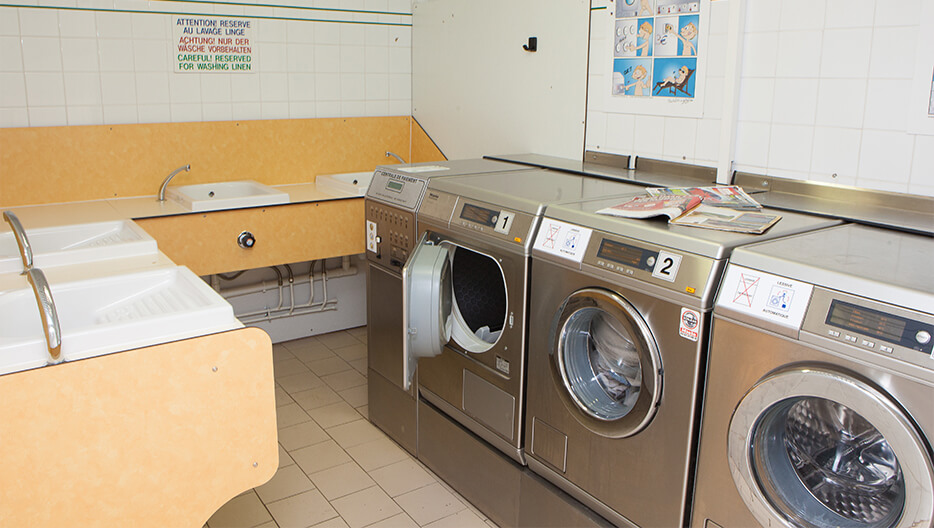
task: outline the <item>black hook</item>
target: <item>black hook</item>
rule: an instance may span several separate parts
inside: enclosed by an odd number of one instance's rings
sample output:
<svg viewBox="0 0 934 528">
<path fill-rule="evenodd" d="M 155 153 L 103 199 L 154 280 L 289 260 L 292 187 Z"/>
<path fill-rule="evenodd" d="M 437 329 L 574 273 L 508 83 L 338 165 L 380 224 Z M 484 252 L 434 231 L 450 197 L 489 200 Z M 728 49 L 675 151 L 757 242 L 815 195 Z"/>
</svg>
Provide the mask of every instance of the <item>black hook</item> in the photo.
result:
<svg viewBox="0 0 934 528">
<path fill-rule="evenodd" d="M 537 52 L 537 37 L 528 37 L 528 43 L 522 46 L 525 51 L 532 52 Z"/>
</svg>

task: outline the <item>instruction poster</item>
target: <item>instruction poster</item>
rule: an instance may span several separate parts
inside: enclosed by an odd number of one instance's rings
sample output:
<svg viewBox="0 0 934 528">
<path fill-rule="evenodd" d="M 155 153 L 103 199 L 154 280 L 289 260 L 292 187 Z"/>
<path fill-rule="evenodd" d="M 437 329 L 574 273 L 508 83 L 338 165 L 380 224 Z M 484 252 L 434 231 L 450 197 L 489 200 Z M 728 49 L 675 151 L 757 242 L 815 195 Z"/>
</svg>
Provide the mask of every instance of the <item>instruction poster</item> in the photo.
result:
<svg viewBox="0 0 934 528">
<path fill-rule="evenodd" d="M 237 17 L 208 17 L 192 15 L 173 17 L 173 44 L 176 49 L 174 72 L 213 73 L 255 73 L 254 48 L 255 20 Z"/>
</svg>

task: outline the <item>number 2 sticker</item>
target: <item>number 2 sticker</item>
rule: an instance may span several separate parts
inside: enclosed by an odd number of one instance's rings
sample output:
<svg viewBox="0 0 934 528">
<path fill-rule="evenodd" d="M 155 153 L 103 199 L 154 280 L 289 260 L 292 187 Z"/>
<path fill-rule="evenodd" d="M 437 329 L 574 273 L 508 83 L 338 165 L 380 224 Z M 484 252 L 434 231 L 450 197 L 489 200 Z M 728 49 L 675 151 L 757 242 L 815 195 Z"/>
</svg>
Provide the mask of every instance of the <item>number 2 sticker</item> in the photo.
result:
<svg viewBox="0 0 934 528">
<path fill-rule="evenodd" d="M 674 282 L 676 278 L 681 262 L 683 256 L 663 251 L 659 251 L 653 271 L 652 276 L 671 282 Z"/>
</svg>

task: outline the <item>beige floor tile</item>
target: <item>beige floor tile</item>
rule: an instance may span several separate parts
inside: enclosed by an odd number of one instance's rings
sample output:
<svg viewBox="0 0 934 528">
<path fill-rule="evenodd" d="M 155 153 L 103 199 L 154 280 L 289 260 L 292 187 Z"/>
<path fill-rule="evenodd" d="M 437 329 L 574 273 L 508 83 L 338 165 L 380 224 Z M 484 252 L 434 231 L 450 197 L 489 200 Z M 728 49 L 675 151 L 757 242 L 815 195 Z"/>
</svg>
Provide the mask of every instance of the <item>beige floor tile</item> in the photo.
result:
<svg viewBox="0 0 934 528">
<path fill-rule="evenodd" d="M 310 390 L 294 393 L 292 399 L 307 411 L 328 405 L 341 402 L 343 397 L 325 385 Z"/>
<path fill-rule="evenodd" d="M 360 358 L 362 359 L 353 360 L 348 362 L 355 370 L 365 377 L 367 376 L 367 358 Z"/>
<path fill-rule="evenodd" d="M 352 461 L 351 457 L 334 441 L 329 440 L 324 442 L 299 449 L 289 453 L 296 463 L 306 474 L 310 474 L 348 462 Z"/>
<path fill-rule="evenodd" d="M 295 357 L 289 350 L 286 346 L 280 343 L 281 344 L 274 344 L 272 349 L 273 353 L 273 358 L 274 364 L 288 359 L 294 359 Z"/>
<path fill-rule="evenodd" d="M 274 522 L 276 521 L 270 521 L 266 523 L 264 523 L 254 528 L 279 528 L 279 526 Z"/>
<path fill-rule="evenodd" d="M 319 360 L 337 357 L 330 349 L 320 343 L 316 348 L 308 348 L 292 352 L 295 357 L 307 365 L 308 363 Z"/>
<path fill-rule="evenodd" d="M 401 508 L 386 494 L 377 485 L 333 501 L 332 505 L 341 515 L 351 528 L 360 528 L 382 520 L 390 518 L 402 512 Z"/>
<path fill-rule="evenodd" d="M 301 373 L 280 378 L 276 380 L 278 384 L 290 394 L 303 391 L 309 390 L 323 385 L 323 381 L 309 370 L 308 372 Z"/>
<path fill-rule="evenodd" d="M 335 357 L 309 362 L 307 365 L 317 376 L 325 376 L 353 369 L 346 361 L 339 357 Z"/>
<path fill-rule="evenodd" d="M 276 406 L 279 407 L 292 403 L 295 403 L 291 396 L 282 387 L 277 384 L 275 387 L 275 394 Z"/>
<path fill-rule="evenodd" d="M 349 528 L 346 522 L 340 517 L 335 517 L 322 523 L 313 526 L 312 528 Z"/>
<path fill-rule="evenodd" d="M 340 348 L 334 350 L 335 354 L 346 361 L 350 361 L 363 358 L 367 356 L 367 346 L 362 343 L 358 343 Z"/>
<path fill-rule="evenodd" d="M 363 405 L 365 406 L 358 407 L 356 408 L 357 412 L 361 414 L 365 419 L 369 420 L 368 409 L 368 405 Z"/>
<path fill-rule="evenodd" d="M 330 439 L 327 433 L 314 421 L 308 421 L 296 425 L 280 429 L 278 432 L 278 438 L 280 445 L 290 452 L 300 448 L 319 443 Z"/>
<path fill-rule="evenodd" d="M 317 349 L 324 347 L 326 348 L 324 344 L 319 341 L 317 337 L 313 336 L 289 341 L 281 343 L 294 354 L 297 352 L 304 350 Z"/>
<path fill-rule="evenodd" d="M 339 394 L 347 403 L 356 408 L 367 404 L 368 398 L 368 393 L 367 384 L 343 390 Z"/>
<path fill-rule="evenodd" d="M 302 470 L 297 466 L 294 465 L 279 469 L 269 482 L 260 486 L 255 489 L 256 493 L 265 504 L 286 498 L 307 491 L 314 489 L 314 486 Z"/>
<path fill-rule="evenodd" d="M 280 445 L 278 446 L 279 454 L 279 468 L 285 467 L 294 464 L 294 461 L 286 450 Z"/>
<path fill-rule="evenodd" d="M 350 462 L 310 474 L 309 477 L 321 493 L 330 501 L 375 485 L 376 484 L 355 462 Z"/>
<path fill-rule="evenodd" d="M 243 494 L 229 501 L 216 512 L 208 521 L 209 528 L 249 528 L 263 523 L 273 519 L 257 495 L 253 491 Z"/>
<path fill-rule="evenodd" d="M 489 528 L 485 521 L 470 509 L 466 509 L 454 514 L 443 518 L 426 525 L 426 528 Z"/>
<path fill-rule="evenodd" d="M 386 437 L 354 446 L 346 449 L 348 453 L 362 468 L 368 472 L 400 461 L 406 460 L 410 458 L 409 454 L 402 449 L 392 440 L 387 437 Z"/>
<path fill-rule="evenodd" d="M 277 425 L 278 429 L 282 429 L 288 427 L 311 420 L 311 418 L 298 404 L 292 403 L 277 408 Z"/>
<path fill-rule="evenodd" d="M 345 331 L 339 331 L 316 336 L 319 341 L 332 350 L 353 344 L 360 343 L 357 339 Z"/>
<path fill-rule="evenodd" d="M 327 429 L 328 434 L 342 447 L 345 449 L 364 443 L 385 437 L 384 433 L 369 422 L 362 419 Z"/>
<path fill-rule="evenodd" d="M 370 525 L 366 528 L 418 528 L 418 524 L 413 520 L 404 512 Z"/>
<path fill-rule="evenodd" d="M 276 379 L 308 372 L 309 368 L 302 362 L 298 359 L 293 357 L 293 358 L 274 363 L 274 373 Z"/>
<path fill-rule="evenodd" d="M 283 528 L 307 528 L 339 515 L 318 490 L 312 490 L 278 501 L 266 505 L 278 525 Z"/>
<path fill-rule="evenodd" d="M 361 419 L 361 415 L 352 407 L 345 402 L 341 401 L 337 403 L 309 410 L 308 413 L 321 427 L 327 429 Z"/>
<path fill-rule="evenodd" d="M 366 325 L 344 330 L 349 334 L 358 339 L 367 335 L 367 326 Z"/>
<path fill-rule="evenodd" d="M 396 497 L 436 482 L 435 477 L 427 471 L 414 459 L 410 458 L 372 471 L 370 475 L 390 496 Z"/>
<path fill-rule="evenodd" d="M 489 519 L 488 520 L 487 518 L 486 523 L 490 528 L 501 528 L 495 522 Z"/>
<path fill-rule="evenodd" d="M 366 378 L 355 369 L 324 376 L 320 377 L 326 384 L 334 390 L 339 392 L 346 389 L 367 384 Z"/>
<path fill-rule="evenodd" d="M 465 505 L 456 497 L 437 482 L 396 497 L 396 502 L 421 526 L 466 509 Z"/>
</svg>

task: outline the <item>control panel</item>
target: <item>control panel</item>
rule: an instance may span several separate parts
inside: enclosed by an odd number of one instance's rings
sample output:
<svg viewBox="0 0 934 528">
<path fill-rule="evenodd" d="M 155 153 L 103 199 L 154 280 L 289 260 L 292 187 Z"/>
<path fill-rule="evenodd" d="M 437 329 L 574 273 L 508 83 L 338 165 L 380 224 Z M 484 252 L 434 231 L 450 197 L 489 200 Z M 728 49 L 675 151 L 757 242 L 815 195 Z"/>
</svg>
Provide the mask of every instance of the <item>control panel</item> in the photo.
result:
<svg viewBox="0 0 934 528">
<path fill-rule="evenodd" d="M 429 219 L 446 224 L 455 229 L 465 229 L 471 232 L 486 235 L 498 240 L 523 247 L 527 247 L 536 217 L 527 213 L 509 210 L 496 205 L 436 190 L 428 190 L 419 208 L 419 218 Z"/>
<path fill-rule="evenodd" d="M 373 201 L 367 199 L 366 208 L 366 251 L 368 260 L 375 262 L 392 269 L 401 270 L 413 248 L 416 242 L 415 223 L 415 213 L 407 211 Z"/>
<path fill-rule="evenodd" d="M 414 212 L 417 208 L 427 186 L 427 179 L 420 178 L 381 169 L 377 169 L 374 173 L 366 195 L 367 200 L 375 200 Z"/>
</svg>

